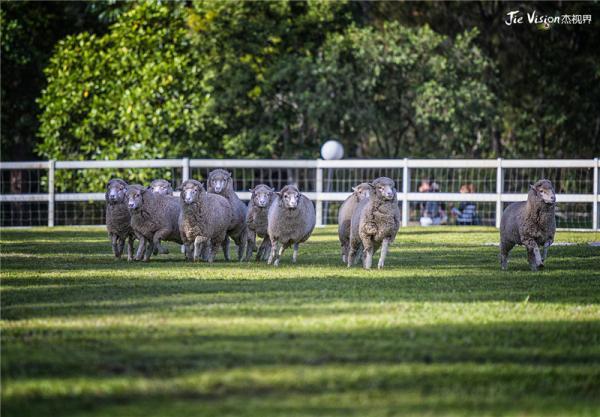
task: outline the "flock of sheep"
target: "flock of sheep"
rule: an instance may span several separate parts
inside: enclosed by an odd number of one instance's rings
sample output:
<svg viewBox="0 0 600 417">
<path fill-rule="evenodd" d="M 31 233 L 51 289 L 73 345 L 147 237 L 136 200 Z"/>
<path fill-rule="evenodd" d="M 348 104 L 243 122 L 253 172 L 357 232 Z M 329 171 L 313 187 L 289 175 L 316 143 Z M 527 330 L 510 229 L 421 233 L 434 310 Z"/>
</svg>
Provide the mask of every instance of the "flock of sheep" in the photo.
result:
<svg viewBox="0 0 600 417">
<path fill-rule="evenodd" d="M 242 202 L 234 191 L 231 173 L 221 168 L 209 172 L 206 189 L 203 183 L 190 179 L 181 184 L 179 197 L 175 197 L 170 183 L 162 179 L 153 181 L 148 187 L 136 184 L 130 185 L 120 179 L 113 179 L 107 184 L 106 199 L 106 224 L 115 257 L 120 258 L 127 244 L 127 260 L 148 261 L 153 254 L 165 254 L 169 251 L 160 244 L 163 240 L 181 244 L 186 260 L 212 262 L 219 250 L 223 250 L 225 260 L 229 260 L 230 238 L 237 245 L 237 261 L 248 261 L 257 250 L 256 260 L 267 260 L 268 264 L 279 265 L 281 256 L 288 247 L 293 246 L 292 263 L 297 261 L 299 244 L 305 242 L 311 235 L 316 223 L 315 209 L 312 202 L 294 185 L 287 185 L 278 192 L 263 183 L 251 189 L 251 198 L 247 206 Z M 349 267 L 361 258 L 364 269 L 371 269 L 374 253 L 381 248 L 378 268 L 383 268 L 388 250 L 398 231 L 400 223 L 400 214 L 394 180 L 381 176 L 369 183 L 362 183 L 353 188 L 353 192 L 341 205 L 338 216 L 338 228 L 342 260 Z M 532 271 L 543 267 L 548 247 L 552 244 L 556 227 L 554 217 L 555 193 L 549 180 L 541 180 L 531 186 L 527 201 L 511 204 L 504 212 L 501 224 L 501 267 L 506 270 L 509 251 L 517 244 L 527 247 L 529 261 Z M 134 254 L 134 239 L 139 239 L 138 251 Z M 263 239 L 258 249 L 256 243 L 257 237 Z"/>
</svg>

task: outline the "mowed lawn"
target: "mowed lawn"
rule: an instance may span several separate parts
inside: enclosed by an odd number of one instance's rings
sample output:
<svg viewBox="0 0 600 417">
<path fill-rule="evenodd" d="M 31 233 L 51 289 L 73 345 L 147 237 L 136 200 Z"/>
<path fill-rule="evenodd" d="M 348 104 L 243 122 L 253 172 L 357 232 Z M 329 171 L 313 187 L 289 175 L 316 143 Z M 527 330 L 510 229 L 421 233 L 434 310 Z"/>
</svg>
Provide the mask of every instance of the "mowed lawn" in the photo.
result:
<svg viewBox="0 0 600 417">
<path fill-rule="evenodd" d="M 149 264 L 114 261 L 106 234 L 101 228 L 74 228 L 3 230 L 1 240 L 2 416 L 409 416 L 413 415 L 476 416 L 600 416 L 600 248 L 587 245 L 600 237 L 592 233 L 557 233 L 556 241 L 577 244 L 552 247 L 544 272 L 530 273 L 523 247 L 514 249 L 508 273 L 498 270 L 498 232 L 492 228 L 401 228 L 383 270 L 348 269 L 341 264 L 335 227 L 318 229 L 308 243 L 301 246 L 298 265 L 291 265 L 291 251 L 285 254 L 279 269 L 260 263 L 223 262 L 221 253 L 215 265 L 185 263 L 177 245 L 170 244 L 171 254 L 154 257 Z"/>
</svg>

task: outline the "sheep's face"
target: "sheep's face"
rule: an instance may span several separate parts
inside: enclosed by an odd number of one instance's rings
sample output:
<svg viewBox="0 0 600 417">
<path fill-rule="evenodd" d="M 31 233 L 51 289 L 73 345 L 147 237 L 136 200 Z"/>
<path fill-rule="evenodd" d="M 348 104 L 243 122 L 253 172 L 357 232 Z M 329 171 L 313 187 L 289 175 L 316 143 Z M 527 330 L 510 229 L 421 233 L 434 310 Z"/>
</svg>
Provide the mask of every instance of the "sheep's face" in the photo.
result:
<svg viewBox="0 0 600 417">
<path fill-rule="evenodd" d="M 370 184 L 366 183 L 362 183 L 355 187 L 353 187 L 354 194 L 358 197 L 358 201 L 361 201 L 365 199 L 369 198 L 372 191 L 372 187 Z"/>
<path fill-rule="evenodd" d="M 396 194 L 395 185 L 392 179 L 386 178 L 380 178 L 375 180 L 372 185 L 378 198 L 388 201 L 393 199 Z"/>
<path fill-rule="evenodd" d="M 195 183 L 184 183 L 181 193 L 181 199 L 187 204 L 191 204 L 198 200 L 201 194 L 205 191 L 203 185 L 200 183 L 193 182 Z"/>
<path fill-rule="evenodd" d="M 127 194 L 128 208 L 133 211 L 137 210 L 141 207 L 143 200 L 143 195 L 147 190 L 144 188 L 140 188 L 136 187 L 134 188 L 130 188 L 127 190 Z"/>
<path fill-rule="evenodd" d="M 530 187 L 543 202 L 550 205 L 555 204 L 556 198 L 555 192 L 551 182 L 548 180 L 540 180 Z"/>
<path fill-rule="evenodd" d="M 117 180 L 111 180 L 107 186 L 106 199 L 110 204 L 114 204 L 119 203 L 124 201 L 126 193 L 126 185 L 123 181 Z"/>
<path fill-rule="evenodd" d="M 280 197 L 284 206 L 289 209 L 297 209 L 300 197 L 300 193 L 296 190 L 292 189 L 285 189 L 280 192 Z"/>
<path fill-rule="evenodd" d="M 153 193 L 156 194 L 167 195 L 171 195 L 173 194 L 173 190 L 170 183 L 165 180 L 159 179 L 161 180 L 155 180 L 150 184 L 150 188 Z"/>
<path fill-rule="evenodd" d="M 226 189 L 229 180 L 232 177 L 228 174 L 218 172 L 210 176 L 209 184 L 215 193 L 220 193 Z"/>
<path fill-rule="evenodd" d="M 258 207 L 263 208 L 267 207 L 270 203 L 272 198 L 273 193 L 273 189 L 268 187 L 258 187 L 250 191 L 252 192 L 253 203 Z"/>
</svg>

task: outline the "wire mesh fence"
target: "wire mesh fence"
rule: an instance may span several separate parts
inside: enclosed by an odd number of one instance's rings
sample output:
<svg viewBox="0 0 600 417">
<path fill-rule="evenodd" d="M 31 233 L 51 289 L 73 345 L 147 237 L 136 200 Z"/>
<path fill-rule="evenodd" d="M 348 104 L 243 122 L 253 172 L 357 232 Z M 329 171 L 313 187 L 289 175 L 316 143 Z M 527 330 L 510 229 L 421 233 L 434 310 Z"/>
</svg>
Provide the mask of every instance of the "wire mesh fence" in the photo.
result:
<svg viewBox="0 0 600 417">
<path fill-rule="evenodd" d="M 524 200 L 531 184 L 541 178 L 552 180 L 559 200 L 556 209 L 557 226 L 561 228 L 598 229 L 598 160 L 553 161 L 439 160 L 352 160 L 336 161 L 194 160 L 177 160 L 129 161 L 58 161 L 56 165 L 46 162 L 0 164 L 0 223 L 3 227 L 20 226 L 104 224 L 104 189 L 107 179 L 118 177 L 132 183 L 147 185 L 155 178 L 167 179 L 175 190 L 186 178 L 194 178 L 205 182 L 210 171 L 216 168 L 224 168 L 231 172 L 235 189 L 243 200 L 250 198 L 248 190 L 263 182 L 278 190 L 288 184 L 295 184 L 316 203 L 318 224 L 336 224 L 340 205 L 356 185 L 385 175 L 395 181 L 404 225 L 418 225 L 427 208 L 434 207 L 441 224 L 498 226 L 499 217 L 497 211 L 502 210 L 512 201 Z M 467 222 L 463 213 L 466 209 L 471 214 Z"/>
</svg>

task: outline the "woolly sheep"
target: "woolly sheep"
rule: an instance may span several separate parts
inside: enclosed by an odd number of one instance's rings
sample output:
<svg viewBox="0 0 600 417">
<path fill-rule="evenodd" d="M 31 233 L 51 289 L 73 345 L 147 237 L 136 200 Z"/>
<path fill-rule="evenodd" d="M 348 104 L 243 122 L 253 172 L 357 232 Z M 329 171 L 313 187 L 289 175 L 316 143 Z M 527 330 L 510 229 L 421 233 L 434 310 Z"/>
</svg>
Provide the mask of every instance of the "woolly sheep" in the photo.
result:
<svg viewBox="0 0 600 417">
<path fill-rule="evenodd" d="M 179 228 L 182 240 L 186 248 L 186 256 L 188 260 L 198 261 L 201 256 L 211 263 L 218 249 L 226 238 L 227 230 L 231 223 L 232 209 L 228 200 L 217 194 L 207 193 L 202 183 L 195 180 L 187 180 L 182 184 L 180 196 L 182 207 L 179 219 Z"/>
<path fill-rule="evenodd" d="M 173 195 L 173 189 L 170 182 L 164 179 L 154 179 L 150 184 L 149 188 L 152 192 L 152 193 L 164 195 Z M 155 255 L 159 253 L 163 254 L 168 253 L 168 249 L 164 248 L 159 240 L 157 245 L 155 246 L 153 254 Z"/>
<path fill-rule="evenodd" d="M 381 253 L 377 268 L 383 268 L 389 245 L 394 240 L 400 224 L 400 214 L 394 181 L 386 177 L 380 177 L 372 182 L 373 192 L 370 197 L 361 201 L 351 217 L 349 249 L 347 260 L 348 267 L 352 266 L 355 257 L 362 244 L 364 254 L 363 265 L 364 269 L 370 269 L 375 251 L 381 247 Z"/>
<path fill-rule="evenodd" d="M 173 189 L 170 182 L 164 179 L 156 179 L 151 182 L 150 187 L 151 191 L 156 194 L 169 195 L 173 195 Z"/>
<path fill-rule="evenodd" d="M 239 198 L 233 189 L 233 183 L 231 173 L 222 169 L 215 169 L 209 173 L 207 184 L 209 193 L 219 194 L 228 200 L 232 208 L 233 212 L 232 221 L 228 230 L 227 235 L 232 238 L 238 247 L 238 260 L 242 261 L 246 251 L 247 239 L 246 213 L 247 209 L 245 204 Z M 227 237 L 223 244 L 223 248 L 225 259 L 229 261 L 229 240 Z"/>
<path fill-rule="evenodd" d="M 257 252 L 256 260 L 265 259 L 270 251 L 270 241 L 267 228 L 268 220 L 268 211 L 273 199 L 274 189 L 264 184 L 259 184 L 254 188 L 249 190 L 251 193 L 251 198 L 248 205 L 246 220 L 248 230 L 247 239 L 247 247 L 246 260 L 249 260 L 256 246 L 256 237 L 264 238 Z"/>
<path fill-rule="evenodd" d="M 124 246 L 127 240 L 127 260 L 131 261 L 133 258 L 134 247 L 133 247 L 135 236 L 130 223 L 130 215 L 126 200 L 126 195 L 127 183 L 120 179 L 111 179 L 108 183 L 105 198 L 107 204 L 106 209 L 106 225 L 109 236 L 111 240 L 112 248 L 115 257 L 120 258 L 123 252 Z"/>
<path fill-rule="evenodd" d="M 351 218 L 359 203 L 364 199 L 369 198 L 370 194 L 373 190 L 371 184 L 367 183 L 362 183 L 352 188 L 353 192 L 341 205 L 338 214 L 338 234 L 341 245 L 342 261 L 346 264 L 348 254 L 350 234 L 350 228 Z"/>
<path fill-rule="evenodd" d="M 271 242 L 271 252 L 268 260 L 268 264 L 272 263 L 277 267 L 285 249 L 293 244 L 293 251 L 292 262 L 296 262 L 298 254 L 298 246 L 309 238 L 315 226 L 316 220 L 315 210 L 313 204 L 307 197 L 300 193 L 299 189 L 293 185 L 287 185 L 279 192 L 275 194 L 275 198 L 270 207 L 268 213 L 268 232 Z M 279 249 L 277 245 L 281 245 Z"/>
<path fill-rule="evenodd" d="M 555 216 L 556 195 L 552 183 L 546 179 L 542 179 L 530 186 L 527 201 L 510 204 L 505 210 L 501 218 L 500 233 L 500 261 L 502 270 L 507 270 L 509 252 L 516 245 L 524 245 L 527 250 L 530 267 L 533 272 L 544 267 L 544 262 L 547 256 L 548 248 L 553 242 L 556 229 Z M 540 253 L 540 248 L 543 248 L 543 254 Z"/>
<path fill-rule="evenodd" d="M 179 198 L 157 194 L 153 193 L 146 188 L 140 185 L 130 185 L 127 190 L 128 207 L 131 215 L 131 225 L 134 231 L 140 240 L 140 242 L 135 259 L 138 260 L 148 261 L 152 253 L 155 246 L 157 246 L 160 240 L 174 241 L 180 244 L 182 243 L 178 225 L 179 217 L 181 206 Z"/>
</svg>

